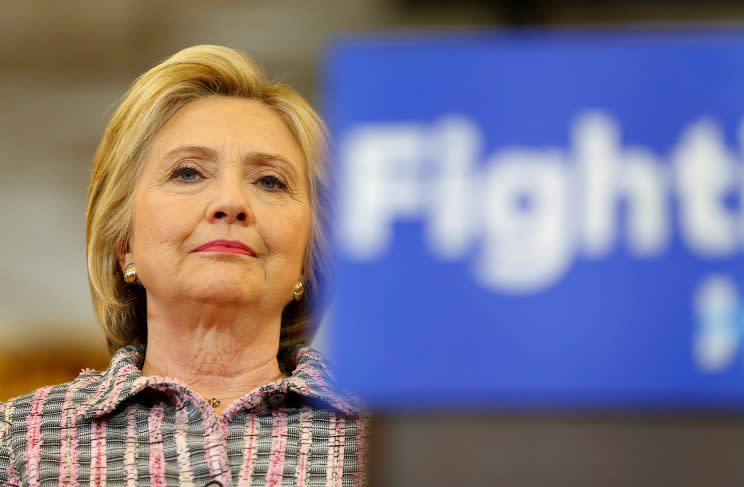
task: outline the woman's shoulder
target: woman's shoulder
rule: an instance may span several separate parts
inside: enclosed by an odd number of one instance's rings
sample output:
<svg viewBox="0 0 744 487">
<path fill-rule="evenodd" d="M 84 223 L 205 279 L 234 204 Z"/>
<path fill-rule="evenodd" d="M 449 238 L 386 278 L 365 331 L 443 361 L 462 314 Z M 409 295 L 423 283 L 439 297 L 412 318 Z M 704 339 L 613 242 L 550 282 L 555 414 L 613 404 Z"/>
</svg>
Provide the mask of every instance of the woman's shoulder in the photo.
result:
<svg viewBox="0 0 744 487">
<path fill-rule="evenodd" d="M 304 396 L 308 404 L 317 408 L 330 408 L 348 417 L 363 417 L 368 415 L 365 405 L 359 398 L 339 385 L 336 380 L 336 375 L 331 365 L 319 351 L 307 345 L 299 345 L 292 350 L 292 357 L 291 364 L 293 368 L 289 389 Z"/>
<path fill-rule="evenodd" d="M 5 421 L 22 420 L 30 415 L 46 418 L 60 416 L 64 413 L 69 414 L 83 414 L 92 407 L 98 407 L 112 397 L 112 393 L 120 392 L 125 384 L 130 387 L 140 376 L 138 365 L 143 355 L 143 347 L 138 345 L 130 345 L 121 348 L 114 354 L 107 369 L 102 370 L 84 369 L 73 379 L 65 383 L 41 387 L 30 392 L 13 398 L 0 405 L 0 409 L 4 411 Z"/>
<path fill-rule="evenodd" d="M 0 423 L 11 423 L 17 421 L 25 421 L 28 416 L 41 416 L 45 417 L 61 415 L 64 410 L 72 410 L 77 404 L 85 394 L 88 387 L 100 381 L 102 373 L 91 369 L 83 369 L 78 376 L 68 382 L 40 387 L 29 392 L 9 399 L 0 403 Z"/>
</svg>

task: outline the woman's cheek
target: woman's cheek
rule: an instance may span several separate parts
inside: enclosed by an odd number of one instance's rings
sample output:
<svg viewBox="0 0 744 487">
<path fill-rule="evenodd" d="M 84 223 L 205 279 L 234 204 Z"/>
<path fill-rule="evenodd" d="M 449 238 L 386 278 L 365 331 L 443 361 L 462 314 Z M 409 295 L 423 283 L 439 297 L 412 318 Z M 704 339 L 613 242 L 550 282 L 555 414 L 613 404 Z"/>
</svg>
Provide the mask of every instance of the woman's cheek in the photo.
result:
<svg viewBox="0 0 744 487">
<path fill-rule="evenodd" d="M 145 236 L 145 245 L 149 248 L 165 246 L 169 247 L 180 246 L 193 231 L 199 220 L 197 203 L 170 198 L 160 197 L 143 198 L 143 204 L 139 207 L 141 218 L 141 227 Z"/>
<path fill-rule="evenodd" d="M 274 225 L 266 228 L 264 232 L 266 236 L 266 245 L 276 253 L 294 257 L 301 259 L 304 252 L 305 245 L 308 240 L 309 234 L 309 223 L 302 213 L 297 215 L 290 215 L 280 219 L 276 217 Z"/>
</svg>

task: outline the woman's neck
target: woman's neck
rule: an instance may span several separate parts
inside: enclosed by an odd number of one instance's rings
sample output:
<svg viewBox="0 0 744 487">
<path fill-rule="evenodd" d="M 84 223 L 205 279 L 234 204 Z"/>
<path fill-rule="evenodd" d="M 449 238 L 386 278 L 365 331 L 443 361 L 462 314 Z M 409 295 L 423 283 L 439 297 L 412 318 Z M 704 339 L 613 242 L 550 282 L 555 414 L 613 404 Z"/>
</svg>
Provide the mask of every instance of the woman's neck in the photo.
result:
<svg viewBox="0 0 744 487">
<path fill-rule="evenodd" d="M 279 345 L 280 315 L 269 319 L 257 316 L 244 306 L 217 305 L 204 303 L 167 305 L 148 299 L 147 311 L 148 333 L 146 354 L 142 372 L 145 376 L 166 376 L 180 380 L 205 400 L 216 399 L 221 403 L 214 410 L 220 414 L 236 399 L 255 389 L 284 377 L 280 369 L 277 357 Z"/>
</svg>

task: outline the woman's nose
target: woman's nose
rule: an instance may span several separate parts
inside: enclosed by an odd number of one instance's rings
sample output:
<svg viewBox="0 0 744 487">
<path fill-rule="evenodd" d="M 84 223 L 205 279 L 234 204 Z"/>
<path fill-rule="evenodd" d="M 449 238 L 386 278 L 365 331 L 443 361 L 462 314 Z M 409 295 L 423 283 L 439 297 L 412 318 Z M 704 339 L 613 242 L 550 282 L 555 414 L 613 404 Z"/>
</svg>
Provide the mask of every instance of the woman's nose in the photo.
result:
<svg viewBox="0 0 744 487">
<path fill-rule="evenodd" d="M 247 220 L 247 212 L 246 212 L 239 208 L 227 206 L 225 208 L 215 211 L 212 217 L 212 221 L 224 220 L 228 223 L 243 222 Z"/>
<path fill-rule="evenodd" d="M 249 201 L 249 196 L 241 181 L 237 181 L 233 178 L 226 178 L 215 186 L 216 195 L 208 210 L 207 217 L 211 223 L 223 222 L 231 224 L 235 223 L 248 224 L 252 217 Z"/>
</svg>

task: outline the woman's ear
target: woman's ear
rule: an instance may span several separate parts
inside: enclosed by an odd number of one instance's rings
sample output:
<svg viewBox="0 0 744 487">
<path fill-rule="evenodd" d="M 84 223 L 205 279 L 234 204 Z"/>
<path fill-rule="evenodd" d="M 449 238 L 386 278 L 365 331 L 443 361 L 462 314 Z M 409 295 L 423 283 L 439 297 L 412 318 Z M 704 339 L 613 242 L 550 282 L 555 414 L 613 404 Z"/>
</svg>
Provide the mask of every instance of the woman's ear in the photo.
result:
<svg viewBox="0 0 744 487">
<path fill-rule="evenodd" d="M 117 256 L 120 267 L 122 270 L 129 264 L 133 262 L 133 257 L 131 253 L 129 244 L 128 240 L 126 241 L 122 241 L 117 250 Z"/>
</svg>

